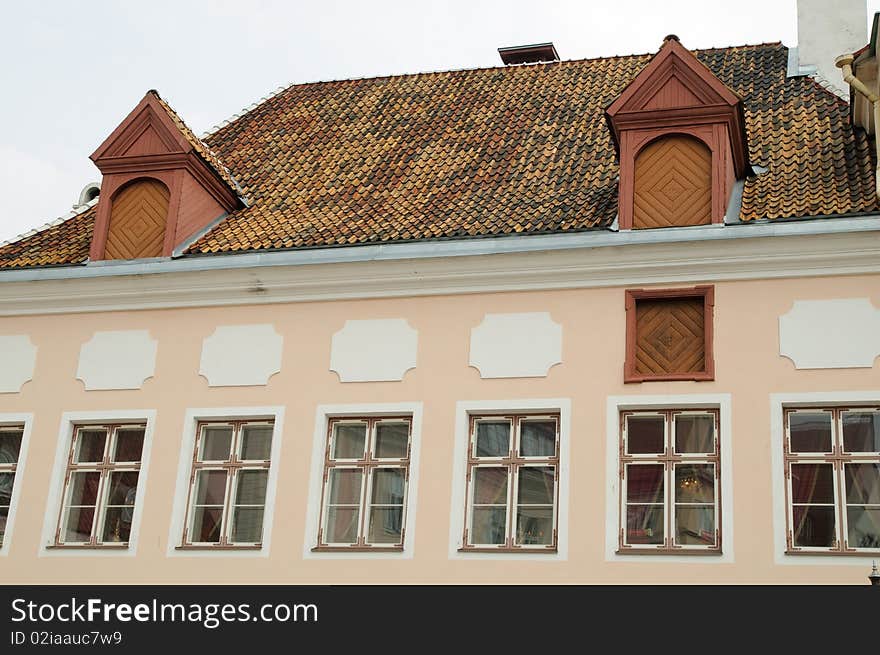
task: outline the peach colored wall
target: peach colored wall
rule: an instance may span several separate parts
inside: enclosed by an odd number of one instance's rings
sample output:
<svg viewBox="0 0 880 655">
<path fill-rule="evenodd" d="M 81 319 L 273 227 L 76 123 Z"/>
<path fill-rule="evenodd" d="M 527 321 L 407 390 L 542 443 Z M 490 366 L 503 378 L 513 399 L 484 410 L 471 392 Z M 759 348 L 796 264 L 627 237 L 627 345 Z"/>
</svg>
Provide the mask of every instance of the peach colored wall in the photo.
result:
<svg viewBox="0 0 880 655">
<path fill-rule="evenodd" d="M 623 384 L 624 340 L 624 289 L 612 288 L 129 312 L 0 318 L 0 334 L 28 334 L 39 349 L 34 377 L 19 394 L 0 394 L 0 412 L 34 412 L 35 418 L 8 557 L 0 557 L 0 578 L 6 583 L 430 583 L 865 583 L 871 557 L 861 558 L 862 565 L 777 565 L 773 556 L 770 393 L 880 389 L 880 368 L 803 371 L 778 354 L 778 317 L 790 309 L 792 300 L 867 297 L 880 307 L 880 282 L 876 276 L 718 283 L 716 287 L 715 324 L 716 381 Z M 723 500 L 735 513 L 735 563 L 659 563 L 656 557 L 637 557 L 625 562 L 605 562 L 606 500 L 606 400 L 609 395 L 725 393 L 732 394 L 734 497 Z M 457 400 L 569 397 L 572 402 L 571 424 L 568 561 L 450 560 L 448 554 L 454 427 Z M 302 554 L 316 406 L 320 404 L 423 401 L 418 501 L 414 558 L 407 560 L 304 560 Z M 286 406 L 278 480 L 274 523 L 269 558 L 166 557 L 184 417 L 187 407 Z M 137 557 L 37 557 L 62 412 L 115 409 L 156 408 L 157 414 L 146 493 L 137 500 L 143 507 Z M 490 313 L 548 311 L 563 328 L 563 360 L 542 379 L 483 379 L 468 364 L 470 331 Z M 405 318 L 418 332 L 418 366 L 400 382 L 342 384 L 328 368 L 331 337 L 348 319 Z M 284 338 L 282 369 L 265 387 L 213 388 L 198 374 L 202 342 L 218 325 L 271 322 Z M 87 392 L 75 377 L 80 346 L 97 330 L 145 329 L 159 342 L 155 376 L 139 390 Z"/>
</svg>

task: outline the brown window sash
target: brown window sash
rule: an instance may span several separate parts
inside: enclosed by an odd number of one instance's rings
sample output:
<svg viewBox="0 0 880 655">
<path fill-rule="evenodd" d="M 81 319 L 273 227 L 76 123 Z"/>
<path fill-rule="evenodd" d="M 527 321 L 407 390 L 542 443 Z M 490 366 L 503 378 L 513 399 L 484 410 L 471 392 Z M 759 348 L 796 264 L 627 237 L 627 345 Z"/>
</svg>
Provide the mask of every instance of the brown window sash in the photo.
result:
<svg viewBox="0 0 880 655">
<path fill-rule="evenodd" d="M 634 383 L 656 381 L 714 381 L 715 371 L 713 346 L 714 332 L 714 285 L 705 285 L 690 288 L 674 289 L 629 289 L 625 291 L 626 332 L 625 343 L 624 383 Z M 703 302 L 704 368 L 700 371 L 672 371 L 661 373 L 645 373 L 637 370 L 638 333 L 637 326 L 637 305 L 639 300 L 672 300 L 700 298 Z"/>
<path fill-rule="evenodd" d="M 231 516 L 234 503 L 233 494 L 236 488 L 237 476 L 241 471 L 269 471 L 272 460 L 244 460 L 238 455 L 245 427 L 254 426 L 274 427 L 274 421 L 266 419 L 254 419 L 252 420 L 232 420 L 200 421 L 197 425 L 184 521 L 184 527 L 180 546 L 176 546 L 176 550 L 258 550 L 262 548 L 262 531 L 265 525 L 265 502 L 263 506 L 263 517 L 261 525 L 261 539 L 257 542 L 236 542 L 230 539 Z M 193 541 L 191 533 L 197 483 L 199 471 L 222 471 L 225 475 L 225 486 L 219 538 L 216 542 Z M 223 460 L 205 460 L 200 458 L 199 454 L 207 429 L 213 427 L 228 427 L 232 431 L 229 449 L 229 456 Z M 270 452 L 274 444 L 270 442 L 269 448 Z"/>
<path fill-rule="evenodd" d="M 790 406 L 783 410 L 783 444 L 785 487 L 786 548 L 785 553 L 791 555 L 878 556 L 880 548 L 859 548 L 850 546 L 847 531 L 847 509 L 844 467 L 848 464 L 880 464 L 880 452 L 846 452 L 843 437 L 843 415 L 848 412 L 880 412 L 880 405 L 825 405 L 821 406 Z M 826 464 L 832 466 L 835 521 L 835 534 L 831 547 L 795 545 L 791 466 L 797 464 Z M 796 453 L 791 450 L 790 417 L 798 413 L 828 414 L 830 418 L 831 440 L 831 451 L 823 453 Z M 810 505 L 821 506 L 817 503 Z"/>
<path fill-rule="evenodd" d="M 492 414 L 470 415 L 469 428 L 463 534 L 459 552 L 516 553 L 555 554 L 558 546 L 558 530 L 560 443 L 560 415 L 556 413 L 541 414 Z M 551 542 L 547 544 L 516 544 L 516 510 L 519 504 L 514 496 L 521 468 L 543 466 L 554 467 L 553 517 Z M 470 527 L 473 508 L 473 488 L 474 470 L 485 467 L 507 468 L 507 490 L 505 503 L 506 513 L 505 542 L 499 545 L 472 543 L 470 539 Z M 521 441 L 521 427 L 523 422 L 541 419 L 554 422 L 556 428 L 554 457 L 521 456 L 518 452 Z M 476 427 L 479 422 L 508 421 L 511 427 L 508 454 L 498 457 L 476 457 Z"/>
<path fill-rule="evenodd" d="M 317 543 L 311 550 L 315 552 L 402 552 L 405 544 L 411 450 L 412 444 L 412 418 L 409 414 L 365 417 L 334 417 L 329 420 L 326 434 L 324 466 Z M 368 538 L 371 502 L 369 496 L 373 486 L 372 474 L 378 468 L 398 468 L 403 470 L 404 482 L 401 516 L 401 530 L 399 542 L 394 543 L 370 543 Z M 329 508 L 329 480 L 333 469 L 348 469 L 360 471 L 361 477 L 359 502 L 349 506 L 358 508 L 358 524 L 355 541 L 349 543 L 329 542 L 325 539 Z M 405 458 L 379 458 L 375 454 L 377 427 L 383 423 L 403 423 L 407 425 L 407 440 Z M 331 456 L 337 427 L 344 424 L 363 425 L 365 431 L 363 456 L 353 459 L 338 459 Z"/>
<path fill-rule="evenodd" d="M 7 506 L 0 498 L 0 507 L 7 507 L 7 518 L 12 509 L 12 493 L 15 488 L 17 467 L 20 456 L 20 445 L 18 454 L 15 462 L 0 462 L 0 474 L 13 474 L 13 479 L 12 486 L 10 490 L 10 497 Z M 18 434 L 23 441 L 24 425 L 4 425 L 0 427 L 0 436 L 4 433 L 11 433 Z M 5 535 L 5 527 L 0 533 L 0 548 L 3 544 Z"/>
<path fill-rule="evenodd" d="M 656 555 L 720 555 L 722 551 L 722 520 L 720 441 L 720 411 L 716 408 L 660 408 L 656 409 L 620 411 L 619 436 L 619 496 L 618 501 L 619 513 L 618 554 L 637 555 L 643 554 Z M 715 492 L 713 501 L 715 522 L 714 545 L 690 545 L 677 543 L 675 535 L 675 499 L 674 492 L 676 464 L 711 464 L 714 469 L 714 486 Z M 664 496 L 662 504 L 664 515 L 664 542 L 656 545 L 627 543 L 626 523 L 628 503 L 626 485 L 627 465 L 663 465 Z M 675 449 L 675 416 L 708 415 L 713 416 L 713 451 L 709 453 L 677 453 Z M 664 425 L 663 453 L 631 454 L 626 452 L 627 422 L 628 417 L 658 417 L 663 419 Z"/>
<path fill-rule="evenodd" d="M 68 456 L 59 513 L 54 540 L 48 548 L 83 549 L 125 549 L 129 546 L 129 541 L 105 541 L 100 538 L 104 526 L 103 522 L 106 510 L 109 479 L 113 473 L 124 472 L 139 472 L 143 455 L 143 444 L 137 461 L 112 462 L 112 450 L 117 442 L 118 430 L 123 429 L 140 429 L 146 431 L 146 424 L 137 422 L 125 423 L 78 424 L 74 426 Z M 65 523 L 66 507 L 78 507 L 67 502 L 73 473 L 99 473 L 99 478 L 95 500 L 94 511 L 88 541 L 76 542 L 63 540 L 62 535 L 66 528 Z M 105 430 L 104 447 L 101 461 L 75 463 L 75 453 L 83 431 L 98 431 Z M 136 495 L 131 510 L 133 514 L 137 503 Z"/>
</svg>

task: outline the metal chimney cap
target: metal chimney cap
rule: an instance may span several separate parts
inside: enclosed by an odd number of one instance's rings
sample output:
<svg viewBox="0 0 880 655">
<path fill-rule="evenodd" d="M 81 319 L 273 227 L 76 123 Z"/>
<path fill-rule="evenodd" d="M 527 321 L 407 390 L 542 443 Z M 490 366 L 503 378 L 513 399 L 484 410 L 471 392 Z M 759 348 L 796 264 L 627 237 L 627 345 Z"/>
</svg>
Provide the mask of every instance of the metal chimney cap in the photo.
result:
<svg viewBox="0 0 880 655">
<path fill-rule="evenodd" d="M 505 65 L 528 63 L 560 61 L 560 58 L 552 42 L 545 43 L 516 46 L 498 48 L 499 55 Z"/>
</svg>

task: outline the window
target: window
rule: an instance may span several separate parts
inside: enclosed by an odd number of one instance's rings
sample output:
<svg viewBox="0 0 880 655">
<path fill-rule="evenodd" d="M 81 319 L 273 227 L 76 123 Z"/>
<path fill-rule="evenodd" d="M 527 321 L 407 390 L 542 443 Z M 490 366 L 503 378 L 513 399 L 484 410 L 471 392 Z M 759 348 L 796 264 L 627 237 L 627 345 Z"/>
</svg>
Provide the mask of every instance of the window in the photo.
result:
<svg viewBox="0 0 880 655">
<path fill-rule="evenodd" d="M 626 352 L 624 382 L 688 380 L 714 380 L 713 328 L 714 286 L 700 286 L 689 289 L 626 290 Z"/>
<path fill-rule="evenodd" d="M 619 553 L 721 553 L 719 415 L 716 409 L 681 410 L 665 409 L 646 411 L 625 411 L 621 413 L 621 432 L 619 448 L 620 500 Z"/>
<path fill-rule="evenodd" d="M 14 487 L 17 465 L 23 437 L 24 427 L 18 424 L 17 426 L 0 426 L 0 546 L 2 546 L 7 522 L 11 507 L 12 494 Z"/>
<path fill-rule="evenodd" d="M 877 553 L 880 549 L 880 407 L 870 407 L 830 407 L 787 409 L 785 415 L 784 460 L 785 464 L 787 553 Z"/>
<path fill-rule="evenodd" d="M 182 548 L 261 548 L 274 422 L 263 420 L 208 421 L 198 424 L 193 458 Z"/>
<path fill-rule="evenodd" d="M 114 424 L 110 425 L 75 425 L 67 462 L 62 505 L 54 542 L 54 546 L 105 547 L 127 547 L 131 532 L 145 433 L 145 424 Z"/>
<path fill-rule="evenodd" d="M 555 552 L 557 547 L 557 526 L 559 459 L 559 415 L 470 416 L 470 432 L 468 449 L 466 506 L 463 544 L 462 551 L 520 551 Z"/>
<path fill-rule="evenodd" d="M 338 418 L 329 420 L 328 435 L 326 443 L 321 517 L 316 550 L 402 550 L 404 543 L 412 419 L 408 417 Z"/>
</svg>

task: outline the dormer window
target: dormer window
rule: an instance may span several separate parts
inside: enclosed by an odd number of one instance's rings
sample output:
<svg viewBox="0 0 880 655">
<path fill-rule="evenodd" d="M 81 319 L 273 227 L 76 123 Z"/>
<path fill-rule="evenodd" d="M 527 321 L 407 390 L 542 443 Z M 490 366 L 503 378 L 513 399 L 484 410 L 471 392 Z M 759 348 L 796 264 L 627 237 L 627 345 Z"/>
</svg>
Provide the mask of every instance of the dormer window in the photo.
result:
<svg viewBox="0 0 880 655">
<path fill-rule="evenodd" d="M 619 155 L 620 173 L 618 196 L 619 224 L 621 230 L 679 227 L 723 223 L 734 180 L 744 177 L 748 168 L 746 139 L 741 100 L 673 37 L 669 35 L 658 53 L 605 111 Z"/>
<path fill-rule="evenodd" d="M 132 259 L 162 256 L 166 230 L 170 193 L 166 185 L 156 179 L 135 179 L 116 192 L 112 200 L 109 230 L 104 254 L 106 259 Z"/>
</svg>

